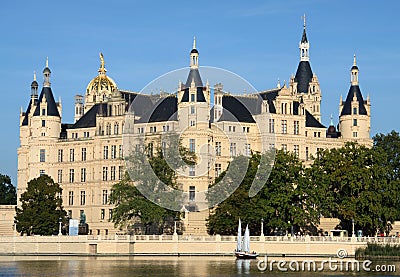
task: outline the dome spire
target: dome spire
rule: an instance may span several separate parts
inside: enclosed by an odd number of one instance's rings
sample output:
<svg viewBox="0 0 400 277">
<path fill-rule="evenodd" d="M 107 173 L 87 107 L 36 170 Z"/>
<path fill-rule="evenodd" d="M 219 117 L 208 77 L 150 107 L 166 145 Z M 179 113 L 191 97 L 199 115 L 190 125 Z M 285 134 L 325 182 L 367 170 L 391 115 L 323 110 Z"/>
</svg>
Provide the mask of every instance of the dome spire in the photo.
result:
<svg viewBox="0 0 400 277">
<path fill-rule="evenodd" d="M 195 35 L 193 41 L 193 45 L 192 49 L 196 49 L 196 39 Z"/>
<path fill-rule="evenodd" d="M 190 69 L 198 69 L 198 60 L 199 54 L 197 49 L 196 48 L 196 38 L 194 37 L 193 43 L 193 47 L 190 53 Z"/>
<path fill-rule="evenodd" d="M 356 54 L 354 54 L 353 59 L 353 65 L 351 69 L 351 85 L 358 85 L 358 75 L 359 71 L 358 67 L 356 63 Z"/>
<path fill-rule="evenodd" d="M 48 56 L 47 58 L 46 56 L 46 62 L 45 64 L 46 66 L 43 71 L 44 79 L 44 81 L 43 86 L 45 87 L 49 87 L 51 86 L 50 79 L 51 72 L 49 68 Z"/>
<path fill-rule="evenodd" d="M 102 52 L 99 53 L 100 61 L 101 63 L 98 71 L 99 73 L 99 75 L 105 75 L 105 74 L 107 70 L 105 68 L 105 64 L 104 57 L 102 53 Z"/>
<path fill-rule="evenodd" d="M 33 99 L 37 99 L 38 95 L 38 84 L 36 80 L 36 73 L 34 70 L 33 80 L 31 84 L 31 98 Z"/>
<path fill-rule="evenodd" d="M 302 17 L 303 21 L 303 32 L 300 44 L 299 46 L 300 50 L 300 60 L 303 61 L 309 61 L 309 44 L 306 33 L 306 16 L 305 13 Z"/>
</svg>

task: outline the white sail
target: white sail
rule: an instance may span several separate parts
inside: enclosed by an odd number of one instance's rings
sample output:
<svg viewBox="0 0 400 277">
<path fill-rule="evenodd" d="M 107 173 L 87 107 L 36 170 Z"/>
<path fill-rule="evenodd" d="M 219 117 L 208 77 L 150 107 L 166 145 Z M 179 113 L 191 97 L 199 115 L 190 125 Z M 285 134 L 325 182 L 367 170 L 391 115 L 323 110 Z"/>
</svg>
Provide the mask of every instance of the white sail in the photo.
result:
<svg viewBox="0 0 400 277">
<path fill-rule="evenodd" d="M 247 224 L 244 236 L 243 245 L 243 249 L 241 249 L 245 252 L 250 252 L 250 238 L 248 226 Z"/>
<path fill-rule="evenodd" d="M 242 243 L 241 228 L 241 222 L 239 218 L 238 230 L 237 241 L 237 248 L 236 250 L 238 251 L 242 251 Z"/>
</svg>

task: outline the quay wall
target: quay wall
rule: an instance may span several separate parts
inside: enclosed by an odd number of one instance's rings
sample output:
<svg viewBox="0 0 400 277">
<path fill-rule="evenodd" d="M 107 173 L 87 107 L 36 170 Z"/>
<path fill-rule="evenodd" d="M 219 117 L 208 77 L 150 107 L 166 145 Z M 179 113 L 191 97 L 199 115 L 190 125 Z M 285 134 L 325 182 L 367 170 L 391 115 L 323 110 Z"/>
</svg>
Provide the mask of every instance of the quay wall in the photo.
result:
<svg viewBox="0 0 400 277">
<path fill-rule="evenodd" d="M 112 236 L 0 236 L 0 255 L 30 255 L 35 256 L 58 255 L 81 255 L 85 256 L 89 255 L 108 256 L 155 255 L 232 255 L 236 245 L 236 236 L 184 236 L 162 235 L 149 236 L 139 235 L 132 236 L 126 235 L 116 235 Z M 258 236 L 251 238 L 250 249 L 262 255 L 275 256 L 311 256 L 330 256 L 335 257 L 339 250 L 345 250 L 350 257 L 354 255 L 357 248 L 366 246 L 367 242 L 390 243 L 400 244 L 399 238 L 358 238 L 304 237 L 293 238 L 283 237 Z"/>
</svg>

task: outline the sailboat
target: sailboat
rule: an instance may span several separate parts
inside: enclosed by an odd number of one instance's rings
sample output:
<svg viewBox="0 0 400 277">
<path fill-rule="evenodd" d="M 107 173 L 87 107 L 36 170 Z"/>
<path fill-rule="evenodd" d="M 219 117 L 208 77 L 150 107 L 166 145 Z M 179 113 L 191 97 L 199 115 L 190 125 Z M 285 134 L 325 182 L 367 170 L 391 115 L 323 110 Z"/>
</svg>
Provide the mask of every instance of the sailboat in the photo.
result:
<svg viewBox="0 0 400 277">
<path fill-rule="evenodd" d="M 247 224 L 246 229 L 244 234 L 243 241 L 242 242 L 241 227 L 241 222 L 239 218 L 237 245 L 235 252 L 235 256 L 239 259 L 255 259 L 258 255 L 258 254 L 254 252 L 250 252 L 250 236 L 248 226 Z"/>
</svg>

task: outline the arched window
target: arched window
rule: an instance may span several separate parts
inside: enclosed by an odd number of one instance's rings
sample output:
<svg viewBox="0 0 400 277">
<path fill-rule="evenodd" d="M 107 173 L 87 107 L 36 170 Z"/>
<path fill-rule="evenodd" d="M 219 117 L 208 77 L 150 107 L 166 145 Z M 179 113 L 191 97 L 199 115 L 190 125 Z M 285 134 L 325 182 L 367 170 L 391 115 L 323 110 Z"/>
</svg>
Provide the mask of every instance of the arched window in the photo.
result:
<svg viewBox="0 0 400 277">
<path fill-rule="evenodd" d="M 116 122 L 114 125 L 114 135 L 118 135 L 119 131 L 119 123 Z"/>
</svg>

